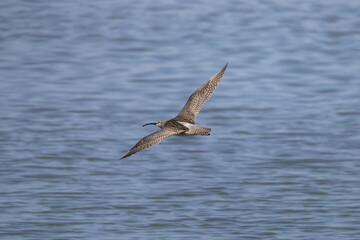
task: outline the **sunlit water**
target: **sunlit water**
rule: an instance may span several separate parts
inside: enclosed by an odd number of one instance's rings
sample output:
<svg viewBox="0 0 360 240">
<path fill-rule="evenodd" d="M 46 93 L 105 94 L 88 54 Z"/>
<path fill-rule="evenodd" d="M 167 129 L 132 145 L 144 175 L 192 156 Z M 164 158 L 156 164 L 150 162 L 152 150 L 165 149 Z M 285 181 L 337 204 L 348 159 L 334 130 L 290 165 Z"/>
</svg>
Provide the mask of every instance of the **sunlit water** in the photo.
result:
<svg viewBox="0 0 360 240">
<path fill-rule="evenodd" d="M 359 239 L 360 231 L 360 1 L 84 1 L 24 1 L 2 0 L 0 4 L 0 173 L 0 239 L 325 239 Z M 121 161 L 117 160 L 142 137 L 156 130 L 154 126 L 140 127 L 145 123 L 174 117 L 192 92 L 219 70 L 227 61 L 229 66 L 213 97 L 206 103 L 197 120 L 199 125 L 212 128 L 212 136 L 172 137 L 156 146 Z"/>
</svg>

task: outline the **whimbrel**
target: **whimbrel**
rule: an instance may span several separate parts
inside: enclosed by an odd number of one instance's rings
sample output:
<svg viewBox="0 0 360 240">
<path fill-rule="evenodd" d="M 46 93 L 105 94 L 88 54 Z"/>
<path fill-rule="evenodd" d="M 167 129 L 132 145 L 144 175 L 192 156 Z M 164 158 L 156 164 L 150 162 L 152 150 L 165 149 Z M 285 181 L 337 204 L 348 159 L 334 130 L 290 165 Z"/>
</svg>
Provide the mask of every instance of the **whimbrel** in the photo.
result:
<svg viewBox="0 0 360 240">
<path fill-rule="evenodd" d="M 195 91 L 189 98 L 185 105 L 180 112 L 176 117 L 169 120 L 160 120 L 155 123 L 148 123 L 143 125 L 143 127 L 147 125 L 155 125 L 162 129 L 143 138 L 124 155 L 123 155 L 121 159 L 128 157 L 136 153 L 146 149 L 159 143 L 166 138 L 175 135 L 183 134 L 188 135 L 210 135 L 211 129 L 198 126 L 195 122 L 196 117 L 200 111 L 204 103 L 209 99 L 219 82 L 225 71 L 227 67 L 227 63 L 223 68 L 208 81 Z"/>
</svg>

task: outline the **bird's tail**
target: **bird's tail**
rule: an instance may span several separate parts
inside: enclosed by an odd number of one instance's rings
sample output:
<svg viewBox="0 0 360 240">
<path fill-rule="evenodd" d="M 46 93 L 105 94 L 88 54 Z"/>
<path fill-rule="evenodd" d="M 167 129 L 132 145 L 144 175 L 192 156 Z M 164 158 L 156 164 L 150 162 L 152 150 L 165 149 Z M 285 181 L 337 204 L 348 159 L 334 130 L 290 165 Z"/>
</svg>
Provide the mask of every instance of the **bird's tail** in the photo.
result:
<svg viewBox="0 0 360 240">
<path fill-rule="evenodd" d="M 195 134 L 200 135 L 201 135 L 205 136 L 210 135 L 211 129 L 211 128 L 198 127 L 195 132 Z"/>
</svg>

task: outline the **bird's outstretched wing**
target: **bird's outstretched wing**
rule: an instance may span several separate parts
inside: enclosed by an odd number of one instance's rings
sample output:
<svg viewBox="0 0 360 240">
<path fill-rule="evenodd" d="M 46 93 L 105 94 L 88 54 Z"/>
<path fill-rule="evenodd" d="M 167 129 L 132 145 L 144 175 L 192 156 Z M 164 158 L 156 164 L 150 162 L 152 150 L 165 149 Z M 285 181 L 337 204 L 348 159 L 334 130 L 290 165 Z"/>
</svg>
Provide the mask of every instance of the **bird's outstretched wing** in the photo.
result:
<svg viewBox="0 0 360 240">
<path fill-rule="evenodd" d="M 164 128 L 147 136 L 143 138 L 133 147 L 124 155 L 120 158 L 122 159 L 130 156 L 136 153 L 146 149 L 159 143 L 166 138 L 180 133 L 185 131 L 182 129 L 175 129 L 167 127 Z"/>
<path fill-rule="evenodd" d="M 226 64 L 223 68 L 208 81 L 195 91 L 189 98 L 185 105 L 180 112 L 174 119 L 175 120 L 179 121 L 183 121 L 191 123 L 195 123 L 195 120 L 203 105 L 210 97 L 218 84 L 226 69 L 228 64 Z"/>
</svg>

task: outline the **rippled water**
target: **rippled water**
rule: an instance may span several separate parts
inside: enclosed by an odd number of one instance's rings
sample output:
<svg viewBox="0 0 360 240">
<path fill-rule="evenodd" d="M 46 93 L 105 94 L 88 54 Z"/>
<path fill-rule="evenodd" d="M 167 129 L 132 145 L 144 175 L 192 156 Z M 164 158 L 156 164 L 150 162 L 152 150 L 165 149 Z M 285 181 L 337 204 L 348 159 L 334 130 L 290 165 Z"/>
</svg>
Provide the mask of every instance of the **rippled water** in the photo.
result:
<svg viewBox="0 0 360 240">
<path fill-rule="evenodd" d="M 360 233 L 360 8 L 359 1 L 192 1 L 24 1 L 2 0 L 0 4 L 0 150 L 0 239 L 327 239 L 359 239 Z M 222 67 L 227 61 L 229 66 L 213 97 L 205 105 L 197 120 L 201 126 L 213 128 L 211 136 L 171 137 L 157 146 L 121 161 L 117 160 L 142 137 L 157 130 L 153 127 L 141 128 L 142 124 L 175 116 L 191 93 Z"/>
</svg>

